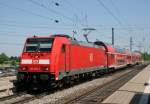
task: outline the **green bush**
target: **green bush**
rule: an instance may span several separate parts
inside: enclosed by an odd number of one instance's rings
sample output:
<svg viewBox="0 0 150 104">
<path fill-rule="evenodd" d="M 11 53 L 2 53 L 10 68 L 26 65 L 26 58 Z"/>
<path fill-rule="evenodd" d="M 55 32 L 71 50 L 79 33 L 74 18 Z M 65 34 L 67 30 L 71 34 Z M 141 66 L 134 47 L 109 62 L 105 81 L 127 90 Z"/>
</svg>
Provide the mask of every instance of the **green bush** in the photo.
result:
<svg viewBox="0 0 150 104">
<path fill-rule="evenodd" d="M 1 53 L 0 56 L 0 64 L 4 64 L 4 62 L 9 60 L 9 58 L 5 53 Z"/>
<path fill-rule="evenodd" d="M 143 53 L 141 54 L 144 61 L 149 61 L 150 59 L 150 54 L 149 54 L 145 52 L 146 53 Z"/>
<path fill-rule="evenodd" d="M 8 57 L 5 53 L 1 53 L 0 56 L 0 64 L 4 64 L 13 65 L 17 65 L 19 62 L 19 58 L 15 56 L 14 58 L 14 56 Z"/>
</svg>

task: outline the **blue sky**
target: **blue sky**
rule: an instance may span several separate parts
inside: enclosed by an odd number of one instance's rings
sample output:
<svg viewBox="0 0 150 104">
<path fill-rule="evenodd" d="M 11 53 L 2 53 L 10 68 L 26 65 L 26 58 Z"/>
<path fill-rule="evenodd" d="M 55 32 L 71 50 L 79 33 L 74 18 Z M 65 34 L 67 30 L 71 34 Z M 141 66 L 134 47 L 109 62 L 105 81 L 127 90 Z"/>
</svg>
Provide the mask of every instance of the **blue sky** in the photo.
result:
<svg viewBox="0 0 150 104">
<path fill-rule="evenodd" d="M 132 35 L 134 44 L 133 47 L 134 50 L 139 50 L 138 46 L 140 45 L 145 47 L 146 51 L 150 52 L 150 21 L 149 22 L 150 16 L 150 1 L 148 0 L 0 0 L 0 53 L 4 52 L 10 56 L 16 56 L 20 55 L 23 47 L 24 42 L 27 37 L 35 35 L 42 36 L 47 36 L 51 34 L 61 33 L 62 34 L 67 34 L 72 35 L 73 30 L 77 31 L 77 34 L 74 36 L 79 40 L 85 40 L 83 37 L 83 33 L 82 28 L 87 27 L 85 26 L 91 27 L 97 29 L 94 31 L 89 35 L 89 40 L 93 41 L 97 39 L 110 43 L 111 43 L 111 28 L 114 27 L 115 29 L 115 45 L 122 47 L 129 48 L 129 39 Z M 55 3 L 59 3 L 59 6 L 56 6 Z M 55 20 L 60 20 L 57 24 Z M 101 1 L 105 7 L 102 6 Z"/>
</svg>

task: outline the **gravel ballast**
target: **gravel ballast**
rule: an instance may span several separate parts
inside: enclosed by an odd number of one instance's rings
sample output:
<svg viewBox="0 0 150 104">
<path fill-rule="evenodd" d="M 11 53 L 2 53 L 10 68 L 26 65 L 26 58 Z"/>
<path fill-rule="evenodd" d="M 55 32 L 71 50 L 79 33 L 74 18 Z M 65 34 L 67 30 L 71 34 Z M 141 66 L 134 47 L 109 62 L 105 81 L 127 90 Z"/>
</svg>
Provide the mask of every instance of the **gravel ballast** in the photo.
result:
<svg viewBox="0 0 150 104">
<path fill-rule="evenodd" d="M 106 83 L 109 82 L 114 79 L 122 75 L 127 73 L 132 70 L 130 69 L 127 70 L 125 70 L 118 73 L 114 73 L 113 75 L 107 75 L 100 77 L 102 78 L 95 79 L 91 81 L 85 82 L 81 84 L 77 85 L 74 86 L 66 89 L 60 90 L 58 90 L 58 91 L 51 94 L 45 96 L 39 99 L 36 99 L 31 101 L 25 104 L 43 104 L 47 103 L 54 104 L 62 104 L 73 99 L 77 98 L 77 97 L 82 95 Z"/>
</svg>

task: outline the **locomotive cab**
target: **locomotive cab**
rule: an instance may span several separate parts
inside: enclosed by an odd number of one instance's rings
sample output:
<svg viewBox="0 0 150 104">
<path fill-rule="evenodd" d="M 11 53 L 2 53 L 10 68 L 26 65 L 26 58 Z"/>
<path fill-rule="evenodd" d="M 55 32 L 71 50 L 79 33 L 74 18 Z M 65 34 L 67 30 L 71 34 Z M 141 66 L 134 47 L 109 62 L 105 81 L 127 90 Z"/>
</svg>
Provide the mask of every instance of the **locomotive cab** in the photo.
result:
<svg viewBox="0 0 150 104">
<path fill-rule="evenodd" d="M 52 49 L 52 45 L 54 40 L 53 38 L 28 38 L 26 41 L 23 51 L 20 62 L 20 71 L 37 72 L 42 72 L 40 71 L 47 72 L 49 71 L 50 59 Z"/>
</svg>

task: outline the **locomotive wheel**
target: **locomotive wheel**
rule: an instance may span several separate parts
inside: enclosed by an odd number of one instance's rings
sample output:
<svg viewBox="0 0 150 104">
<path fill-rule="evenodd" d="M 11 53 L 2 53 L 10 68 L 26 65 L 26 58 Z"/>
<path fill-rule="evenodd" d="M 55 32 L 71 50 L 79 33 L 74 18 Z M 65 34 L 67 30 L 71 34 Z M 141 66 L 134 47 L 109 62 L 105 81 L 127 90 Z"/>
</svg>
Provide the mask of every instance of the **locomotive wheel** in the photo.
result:
<svg viewBox="0 0 150 104">
<path fill-rule="evenodd" d="M 95 72 L 93 73 L 92 74 L 92 78 L 96 78 L 96 72 Z"/>
<path fill-rule="evenodd" d="M 64 85 L 63 81 L 59 81 L 58 80 L 57 87 L 61 89 Z"/>
</svg>

